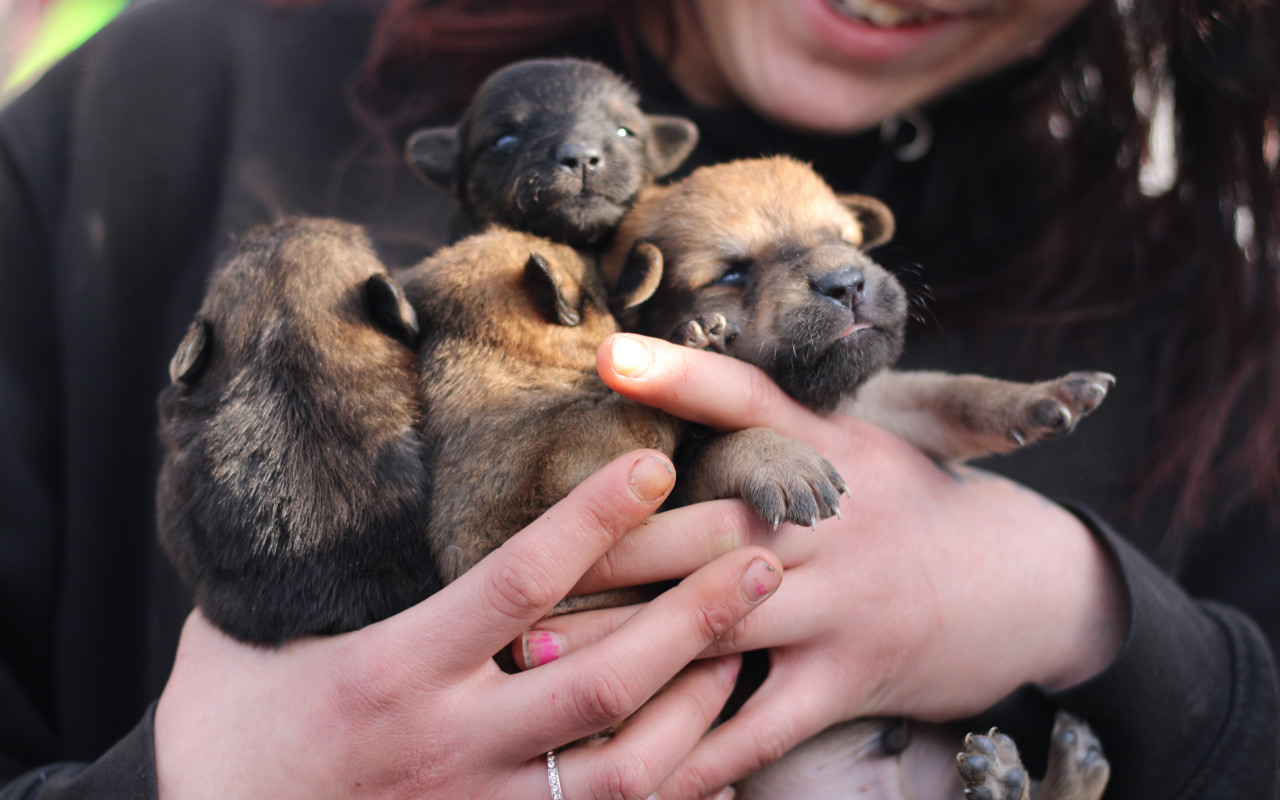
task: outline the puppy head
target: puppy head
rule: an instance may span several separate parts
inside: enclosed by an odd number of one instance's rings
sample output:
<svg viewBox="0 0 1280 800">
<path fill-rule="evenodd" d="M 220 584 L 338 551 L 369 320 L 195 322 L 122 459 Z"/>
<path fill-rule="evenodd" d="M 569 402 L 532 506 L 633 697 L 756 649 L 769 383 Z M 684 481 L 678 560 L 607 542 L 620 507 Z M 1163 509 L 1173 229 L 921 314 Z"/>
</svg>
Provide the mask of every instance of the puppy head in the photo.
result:
<svg viewBox="0 0 1280 800">
<path fill-rule="evenodd" d="M 618 327 L 606 303 L 606 293 L 596 260 L 571 247 L 526 233 L 494 227 L 444 248 L 402 277 L 408 298 L 422 318 L 424 352 L 444 339 L 461 339 L 516 356 L 526 363 L 594 369 L 595 350 L 601 341 Z M 657 285 L 652 280 L 648 292 Z"/>
<path fill-rule="evenodd" d="M 696 143 L 697 129 L 686 119 L 642 114 L 635 92 L 611 71 L 595 63 L 572 59 L 520 61 L 493 74 L 480 88 L 457 126 L 419 130 L 407 142 L 407 160 L 422 176 L 456 193 L 475 227 L 492 222 L 580 247 L 590 246 L 612 231 L 644 185 L 678 167 Z"/>
<path fill-rule="evenodd" d="M 634 285 L 630 255 L 638 244 L 656 246 L 663 259 L 661 283 L 650 301 L 629 310 L 615 302 L 625 328 L 670 339 L 685 321 L 720 313 L 737 333 L 728 335 L 726 352 L 764 368 L 792 397 L 823 412 L 857 389 L 870 375 L 892 363 L 900 353 L 906 317 L 905 293 L 895 278 L 867 256 L 864 250 L 889 239 L 894 223 L 887 207 L 870 197 L 839 197 L 806 164 L 780 157 L 739 161 L 702 168 L 674 186 L 649 189 L 620 228 L 605 265 L 611 286 Z"/>
<path fill-rule="evenodd" d="M 265 569 L 317 559 L 346 564 L 335 552 L 345 546 L 359 550 L 358 563 L 384 577 L 376 594 L 413 596 L 408 564 L 414 550 L 390 543 L 420 538 L 425 478 L 417 419 L 417 319 L 359 228 L 336 221 L 297 219 L 252 231 L 225 253 L 201 307 L 169 365 L 172 382 L 159 397 L 160 437 L 166 450 L 156 499 L 161 542 L 212 620 L 241 638 L 270 642 L 298 632 L 349 629 L 369 621 L 366 602 L 319 604 L 316 597 L 348 597 L 362 585 L 359 579 L 337 575 L 308 581 L 292 566 L 265 578 Z M 383 598 L 379 610 L 388 614 L 395 607 Z"/>
</svg>

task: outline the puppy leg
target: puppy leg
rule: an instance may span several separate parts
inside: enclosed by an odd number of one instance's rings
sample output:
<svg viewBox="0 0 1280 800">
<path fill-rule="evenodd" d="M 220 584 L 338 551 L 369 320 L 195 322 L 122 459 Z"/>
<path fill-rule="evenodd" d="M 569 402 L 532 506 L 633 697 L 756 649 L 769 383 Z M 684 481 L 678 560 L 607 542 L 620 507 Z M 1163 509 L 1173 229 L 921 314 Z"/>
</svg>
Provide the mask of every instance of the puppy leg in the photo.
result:
<svg viewBox="0 0 1280 800">
<path fill-rule="evenodd" d="M 1033 787 L 1032 800 L 1099 800 L 1109 779 L 1109 764 L 1102 752 L 1100 744 L 1086 723 L 1064 712 L 1059 712 L 1056 718 L 1050 745 L 1048 766 L 1044 780 Z"/>
<path fill-rule="evenodd" d="M 885 371 L 871 378 L 853 401 L 843 404 L 840 410 L 884 428 L 905 439 L 939 462 L 952 463 L 1010 451 L 1039 440 L 1067 435 L 1081 418 L 1099 406 L 1116 380 L 1103 372 L 1074 372 L 1060 378 L 1037 383 L 1019 383 L 972 375 L 955 375 L 933 372 L 903 372 Z"/>
<path fill-rule="evenodd" d="M 784 522 L 815 526 L 819 520 L 839 514 L 839 495 L 849 493 L 846 484 L 832 465 L 809 446 L 787 438 L 769 429 L 753 428 L 715 436 L 703 442 L 680 472 L 676 488 L 676 501 L 683 504 L 719 498 L 740 497 L 749 503 L 764 519 L 775 527 Z"/>
<path fill-rule="evenodd" d="M 987 735 L 970 733 L 965 738 L 965 749 L 956 756 L 958 769 L 965 787 L 965 797 L 971 800 L 1029 800 L 1030 779 L 1021 762 L 1016 746 L 1010 737 L 992 728 Z"/>
</svg>

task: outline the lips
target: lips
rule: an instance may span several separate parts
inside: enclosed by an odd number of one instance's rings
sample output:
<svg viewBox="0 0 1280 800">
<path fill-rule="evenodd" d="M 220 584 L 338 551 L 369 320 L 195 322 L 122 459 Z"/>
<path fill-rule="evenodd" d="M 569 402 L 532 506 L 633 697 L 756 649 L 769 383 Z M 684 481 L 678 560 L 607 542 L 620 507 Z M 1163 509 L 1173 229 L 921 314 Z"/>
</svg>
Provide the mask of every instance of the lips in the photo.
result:
<svg viewBox="0 0 1280 800">
<path fill-rule="evenodd" d="M 874 327 L 868 323 L 852 322 L 837 335 L 837 340 L 844 340 L 856 333 L 860 331 L 872 329 Z"/>
<path fill-rule="evenodd" d="M 855 18 L 880 28 L 889 28 L 929 22 L 948 16 L 940 12 L 917 6 L 908 6 L 877 0 L 829 0 L 830 5 L 841 15 Z"/>
</svg>

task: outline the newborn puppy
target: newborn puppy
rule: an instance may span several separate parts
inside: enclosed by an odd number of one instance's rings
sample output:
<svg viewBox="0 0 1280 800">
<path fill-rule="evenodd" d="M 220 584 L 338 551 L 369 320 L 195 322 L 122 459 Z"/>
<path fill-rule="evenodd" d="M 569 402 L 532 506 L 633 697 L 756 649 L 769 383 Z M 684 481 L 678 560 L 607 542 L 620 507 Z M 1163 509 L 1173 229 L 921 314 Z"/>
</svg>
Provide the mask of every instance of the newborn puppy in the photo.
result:
<svg viewBox="0 0 1280 800">
<path fill-rule="evenodd" d="M 402 276 L 407 297 L 422 321 L 420 390 L 425 404 L 421 428 L 428 445 L 430 473 L 435 477 L 430 503 L 429 539 L 442 579 L 448 583 L 563 497 L 579 482 L 616 457 L 641 446 L 672 454 L 684 429 L 680 420 L 612 392 L 595 371 L 597 347 L 618 326 L 607 308 L 605 289 L 595 260 L 570 247 L 528 234 L 495 227 L 457 242 Z M 682 503 L 740 494 L 764 516 L 805 521 L 831 514 L 843 485 L 833 468 L 810 448 L 769 431 L 729 434 L 736 444 L 723 449 L 724 456 L 702 458 L 698 468 L 710 473 L 691 483 L 682 470 L 675 495 Z M 642 301 L 656 284 L 656 273 L 634 284 L 627 302 Z M 631 268 L 642 271 L 646 248 L 639 248 Z M 648 250 L 650 271 L 658 268 L 656 251 Z"/>
<path fill-rule="evenodd" d="M 624 328 L 688 345 L 727 353 L 759 366 L 795 399 L 819 413 L 851 413 L 893 431 L 943 463 L 1011 450 L 1041 438 L 1062 434 L 1101 402 L 1114 379 L 1103 373 L 1076 373 L 1045 383 L 1018 384 L 981 377 L 887 371 L 901 352 L 907 307 L 905 293 L 895 278 L 866 255 L 865 250 L 889 239 L 894 226 L 890 210 L 877 200 L 861 196 L 838 197 L 810 167 L 785 157 L 738 161 L 705 167 L 673 185 L 648 189 L 620 226 L 605 264 L 608 282 L 616 288 L 612 304 Z M 971 797 L 1023 800 L 1029 782 L 1011 742 L 1005 737 L 988 753 L 994 736 L 970 738 L 970 752 L 961 755 L 959 777 L 952 762 L 938 760 L 937 729 L 930 729 L 913 746 L 884 747 L 897 733 L 900 721 L 858 720 L 831 728 L 739 785 L 739 798 L 841 797 L 858 787 L 869 796 L 898 799 L 959 797 L 961 777 Z M 1055 763 L 1061 763 L 1036 800 L 1096 800 L 1108 776 L 1097 744 L 1082 723 L 1069 721 Z M 655 245 L 663 257 L 662 281 L 648 299 L 638 303 L 630 287 L 647 278 L 632 253 Z M 1087 740 L 1092 750 L 1067 747 Z"/>
<path fill-rule="evenodd" d="M 478 231 L 491 222 L 582 248 L 596 245 L 613 230 L 644 187 L 675 169 L 692 150 L 697 138 L 697 129 L 688 119 L 642 114 L 635 91 L 611 71 L 595 63 L 573 59 L 519 61 L 496 72 L 483 83 L 456 126 L 423 129 L 412 135 L 406 146 L 407 160 L 420 175 L 454 193 L 463 209 L 466 232 Z"/>
<path fill-rule="evenodd" d="M 1079 372 L 1041 383 L 1019 384 L 978 376 L 886 371 L 901 352 L 907 309 L 905 294 L 898 281 L 863 252 L 891 237 L 894 223 L 889 209 L 874 198 L 855 195 L 838 197 L 808 165 L 783 157 L 744 160 L 704 167 L 673 186 L 649 188 L 620 226 L 605 266 L 610 280 L 623 294 L 635 280 L 626 255 L 637 246 L 656 246 L 664 258 L 662 282 L 647 302 L 631 305 L 626 297 L 612 301 L 623 328 L 733 355 L 761 367 L 790 395 L 818 413 L 847 412 L 894 432 L 940 462 L 956 462 L 1011 450 L 1037 440 L 1064 434 L 1101 403 L 1115 379 L 1105 373 Z"/>
<path fill-rule="evenodd" d="M 158 484 L 157 511 L 160 542 L 207 618 L 229 634 L 252 643 L 276 644 L 294 636 L 348 631 L 390 615 L 424 598 L 433 589 L 433 571 L 424 536 L 427 477 L 417 389 L 416 317 L 357 227 L 334 221 L 297 219 L 252 231 L 224 255 L 203 303 L 170 364 L 171 385 L 159 395 L 159 433 L 165 452 Z"/>
</svg>

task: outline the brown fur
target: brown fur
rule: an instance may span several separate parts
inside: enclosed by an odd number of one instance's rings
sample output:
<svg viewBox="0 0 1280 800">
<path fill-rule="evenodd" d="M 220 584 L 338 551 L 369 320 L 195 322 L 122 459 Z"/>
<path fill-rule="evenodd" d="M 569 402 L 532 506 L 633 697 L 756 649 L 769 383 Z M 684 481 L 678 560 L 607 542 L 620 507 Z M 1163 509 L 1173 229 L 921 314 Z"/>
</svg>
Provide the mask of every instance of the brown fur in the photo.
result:
<svg viewBox="0 0 1280 800">
<path fill-rule="evenodd" d="M 207 617 L 226 632 L 251 642 L 277 643 L 297 635 L 348 631 L 399 611 L 426 596 L 435 584 L 423 537 L 426 477 L 416 386 L 416 319 L 359 228 L 335 221 L 293 220 L 252 231 L 225 254 L 202 306 L 171 364 L 172 385 L 159 396 L 160 437 L 166 449 L 156 495 L 160 541 Z"/>
<path fill-rule="evenodd" d="M 408 297 L 423 322 L 421 387 L 425 410 L 422 429 L 431 449 L 430 470 L 437 478 L 431 499 L 430 525 L 431 548 L 447 583 L 567 494 L 580 481 L 618 455 L 643 446 L 671 454 L 681 429 L 676 419 L 612 393 L 595 372 L 595 352 L 601 340 L 618 329 L 604 302 L 604 291 L 594 264 L 570 247 L 527 234 L 493 228 L 443 250 L 402 277 Z M 559 297 L 540 298 L 526 271 L 533 254 L 543 257 L 558 285 Z M 558 304 L 571 314 L 568 325 L 559 318 Z"/>
<path fill-rule="evenodd" d="M 430 471 L 434 476 L 429 528 L 432 551 L 446 583 L 456 577 L 613 458 L 643 446 L 673 455 L 685 425 L 668 415 L 613 393 L 595 371 L 595 354 L 601 340 L 619 329 L 605 302 L 605 289 L 595 260 L 567 246 L 524 233 L 495 228 L 446 248 L 403 276 L 407 295 L 424 324 L 420 351 L 423 430 L 431 454 Z M 698 459 L 698 469 L 681 473 L 676 495 L 681 502 L 742 495 L 767 519 L 812 522 L 833 512 L 842 483 L 832 467 L 810 448 L 769 431 L 746 431 L 726 437 L 729 444 Z M 655 285 L 648 280 L 640 287 L 641 297 Z"/>
<path fill-rule="evenodd" d="M 887 371 L 901 350 L 907 307 L 901 284 L 863 252 L 891 237 L 894 222 L 888 208 L 870 197 L 836 195 L 811 168 L 792 159 L 781 157 L 737 161 L 703 168 L 671 186 L 649 189 L 623 221 L 605 263 L 607 280 L 620 293 L 612 302 L 625 328 L 692 346 L 727 353 L 761 367 L 789 394 L 819 413 L 849 412 L 895 432 L 943 463 L 1008 451 L 1035 440 L 1064 433 L 1101 402 L 1114 379 L 1102 373 L 1077 373 L 1038 384 L 1019 384 L 982 377 Z M 998 776 L 970 767 L 981 762 L 960 760 L 961 771 L 938 761 L 936 730 L 907 750 L 884 747 L 885 737 L 897 730 L 891 721 L 855 720 L 829 729 L 737 786 L 741 797 L 778 800 L 793 797 L 842 796 L 854 790 L 886 799 L 959 797 L 961 777 L 974 795 L 1000 800 L 1024 800 L 1029 783 L 1011 741 L 1003 751 Z M 1095 800 L 1106 782 L 1105 762 L 1086 727 L 1071 720 L 1072 741 L 1089 740 L 1094 750 L 1074 751 L 1054 736 L 1055 779 L 1043 785 L 1036 800 Z M 634 304 L 628 289 L 646 276 L 632 255 L 639 248 L 656 247 L 663 257 L 662 281 L 648 300 Z M 720 457 L 715 445 L 702 452 Z M 705 473 L 694 464 L 694 481 Z"/>
<path fill-rule="evenodd" d="M 673 186 L 649 189 L 622 223 L 604 267 L 611 284 L 624 290 L 635 281 L 626 256 L 639 244 L 657 246 L 664 259 L 661 285 L 646 303 L 614 302 L 625 328 L 732 355 L 762 367 L 793 397 L 821 414 L 839 410 L 877 423 L 911 442 L 940 462 L 956 462 L 1011 450 L 1042 438 L 1064 434 L 1102 401 L 1115 379 L 1105 373 L 1083 372 L 1036 384 L 1017 384 L 984 377 L 886 371 L 900 353 L 908 306 L 900 283 L 863 252 L 889 238 L 894 227 L 890 210 L 874 199 L 855 195 L 838 197 L 809 166 L 785 157 L 742 160 L 703 168 Z"/>
</svg>

